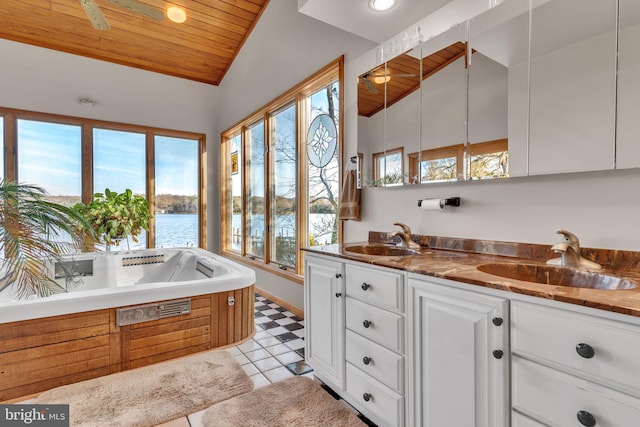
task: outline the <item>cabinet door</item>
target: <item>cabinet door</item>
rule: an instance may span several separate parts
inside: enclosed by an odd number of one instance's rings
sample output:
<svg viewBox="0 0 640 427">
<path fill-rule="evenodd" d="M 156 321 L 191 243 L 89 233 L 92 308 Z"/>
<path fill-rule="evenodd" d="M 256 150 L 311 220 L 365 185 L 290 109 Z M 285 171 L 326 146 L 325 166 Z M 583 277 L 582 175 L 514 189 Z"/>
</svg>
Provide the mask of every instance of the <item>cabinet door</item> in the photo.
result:
<svg viewBox="0 0 640 427">
<path fill-rule="evenodd" d="M 412 383 L 412 425 L 427 427 L 492 427 L 509 426 L 509 400 L 508 377 L 509 358 L 508 337 L 508 300 L 439 284 L 437 282 L 409 279 L 410 295 L 409 319 L 411 339 L 409 379 Z"/>
<path fill-rule="evenodd" d="M 305 354 L 307 362 L 314 368 L 317 377 L 335 387 L 344 389 L 345 351 L 344 347 L 345 343 L 344 274 L 344 263 L 307 256 L 305 258 L 305 287 L 304 291 L 305 329 Z"/>
</svg>

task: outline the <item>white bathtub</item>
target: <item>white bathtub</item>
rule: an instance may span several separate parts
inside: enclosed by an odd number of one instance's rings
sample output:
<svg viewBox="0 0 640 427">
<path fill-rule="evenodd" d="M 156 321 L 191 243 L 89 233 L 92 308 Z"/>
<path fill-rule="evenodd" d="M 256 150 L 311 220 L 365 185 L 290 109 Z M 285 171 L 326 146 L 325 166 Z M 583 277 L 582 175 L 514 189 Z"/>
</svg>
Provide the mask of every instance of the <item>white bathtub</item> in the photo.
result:
<svg viewBox="0 0 640 427">
<path fill-rule="evenodd" d="M 0 292 L 0 323 L 4 323 L 107 308 L 124 306 L 220 292 L 243 288 L 255 284 L 255 275 L 254 271 L 233 261 L 199 248 L 177 248 L 173 249 L 154 249 L 107 253 L 84 253 L 65 257 L 65 261 L 72 262 L 79 274 L 77 285 L 68 291 L 43 298 L 16 299 L 15 289 L 10 287 Z M 64 283 L 64 279 L 60 278 L 60 283 Z"/>
</svg>

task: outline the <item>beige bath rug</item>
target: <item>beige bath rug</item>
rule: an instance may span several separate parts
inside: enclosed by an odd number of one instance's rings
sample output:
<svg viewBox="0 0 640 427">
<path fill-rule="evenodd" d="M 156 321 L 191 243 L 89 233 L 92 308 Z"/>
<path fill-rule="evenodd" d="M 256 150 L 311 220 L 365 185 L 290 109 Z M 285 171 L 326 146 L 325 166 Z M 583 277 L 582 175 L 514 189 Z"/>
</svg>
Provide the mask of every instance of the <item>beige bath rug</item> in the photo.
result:
<svg viewBox="0 0 640 427">
<path fill-rule="evenodd" d="M 226 351 L 210 351 L 175 360 L 156 364 L 56 388 L 40 394 L 35 403 L 50 404 L 70 404 L 70 426 L 92 427 L 105 426 L 140 427 L 153 426 L 200 411 L 216 403 L 253 390 L 253 383 L 233 357 Z"/>
<path fill-rule="evenodd" d="M 366 426 L 346 405 L 335 399 L 324 390 L 317 382 L 305 377 L 295 377 L 258 389 L 254 391 L 214 405 L 203 414 L 202 422 L 205 427 L 286 427 L 299 426 L 310 427 L 314 426 L 331 427 L 357 427 Z"/>
</svg>

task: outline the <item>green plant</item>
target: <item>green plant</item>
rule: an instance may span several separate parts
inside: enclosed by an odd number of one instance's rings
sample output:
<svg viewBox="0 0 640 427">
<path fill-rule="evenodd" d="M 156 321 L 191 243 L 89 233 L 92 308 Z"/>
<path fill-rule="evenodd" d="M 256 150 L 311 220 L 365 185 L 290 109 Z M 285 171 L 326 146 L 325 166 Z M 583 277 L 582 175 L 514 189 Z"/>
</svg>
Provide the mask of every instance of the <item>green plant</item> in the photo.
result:
<svg viewBox="0 0 640 427">
<path fill-rule="evenodd" d="M 72 283 L 71 272 L 66 270 L 66 264 L 62 263 L 66 279 L 64 286 L 54 280 L 47 261 L 61 261 L 63 254 L 73 252 L 86 235 L 92 236 L 92 231 L 86 219 L 74 209 L 45 200 L 47 193 L 40 187 L 8 181 L 0 180 L 0 291 L 15 283 L 17 298 L 23 298 L 31 295 L 44 296 L 67 290 Z M 70 238 L 76 247 L 63 242 Z"/>
<path fill-rule="evenodd" d="M 81 203 L 74 205 L 73 209 L 85 216 L 98 237 L 108 246 L 114 243 L 118 245 L 120 240 L 131 236 L 134 241 L 138 243 L 137 236 L 144 230 L 149 231 L 149 221 L 151 217 L 147 200 L 142 196 L 134 195 L 130 189 L 126 189 L 122 194 L 105 188 L 105 193 L 95 193 L 91 202 L 87 204 Z"/>
</svg>

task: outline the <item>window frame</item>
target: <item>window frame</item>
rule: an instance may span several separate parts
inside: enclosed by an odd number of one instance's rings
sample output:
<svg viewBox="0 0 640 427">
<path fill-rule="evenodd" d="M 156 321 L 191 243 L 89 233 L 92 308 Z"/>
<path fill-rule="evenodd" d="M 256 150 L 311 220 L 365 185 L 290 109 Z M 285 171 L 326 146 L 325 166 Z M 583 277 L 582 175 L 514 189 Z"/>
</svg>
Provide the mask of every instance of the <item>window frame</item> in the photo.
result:
<svg viewBox="0 0 640 427">
<path fill-rule="evenodd" d="M 93 132 L 94 128 L 118 131 L 140 133 L 145 134 L 145 144 L 146 186 L 147 198 L 151 212 L 155 212 L 155 136 L 161 136 L 195 140 L 198 142 L 198 204 L 199 212 L 198 225 L 199 247 L 206 249 L 207 245 L 206 224 L 206 158 L 206 134 L 190 132 L 85 118 L 0 107 L 0 114 L 4 119 L 4 176 L 6 181 L 15 181 L 18 176 L 18 161 L 17 123 L 19 119 L 66 125 L 75 125 L 81 127 L 81 195 L 83 203 L 90 203 L 95 192 L 93 185 Z M 147 235 L 147 248 L 155 248 L 155 219 L 153 216 L 148 224 L 150 229 Z"/>
<path fill-rule="evenodd" d="M 340 89 L 337 152 L 339 168 L 339 188 L 341 189 L 344 170 L 343 154 L 344 114 L 344 57 L 341 56 L 245 118 L 221 133 L 220 140 L 220 181 L 221 185 L 220 247 L 221 254 L 241 262 L 302 284 L 303 278 L 302 247 L 308 246 L 308 210 L 308 171 L 307 164 L 306 137 L 305 133 L 310 124 L 307 118 L 307 97 L 337 80 Z M 297 182 L 296 196 L 298 201 L 296 212 L 296 257 L 295 268 L 281 266 L 272 259 L 270 248 L 275 233 L 271 224 L 265 224 L 264 241 L 264 257 L 260 259 L 246 252 L 246 238 L 242 238 L 241 251 L 232 249 L 231 177 L 229 141 L 235 136 L 241 135 L 242 158 L 246 162 L 249 157 L 246 150 L 247 144 L 246 131 L 260 120 L 264 123 L 266 153 L 264 171 L 265 195 L 265 219 L 270 217 L 272 206 L 270 186 L 273 185 L 272 176 L 273 172 L 270 165 L 272 153 L 268 151 L 271 145 L 271 116 L 295 102 L 296 110 L 297 159 Z M 247 208 L 246 188 L 248 184 L 244 164 L 241 168 L 242 202 L 242 213 L 246 216 Z M 343 225 L 341 221 L 338 225 L 338 242 L 342 242 Z M 246 236 L 245 221 L 243 217 L 242 225 L 243 229 L 242 235 Z"/>
</svg>

